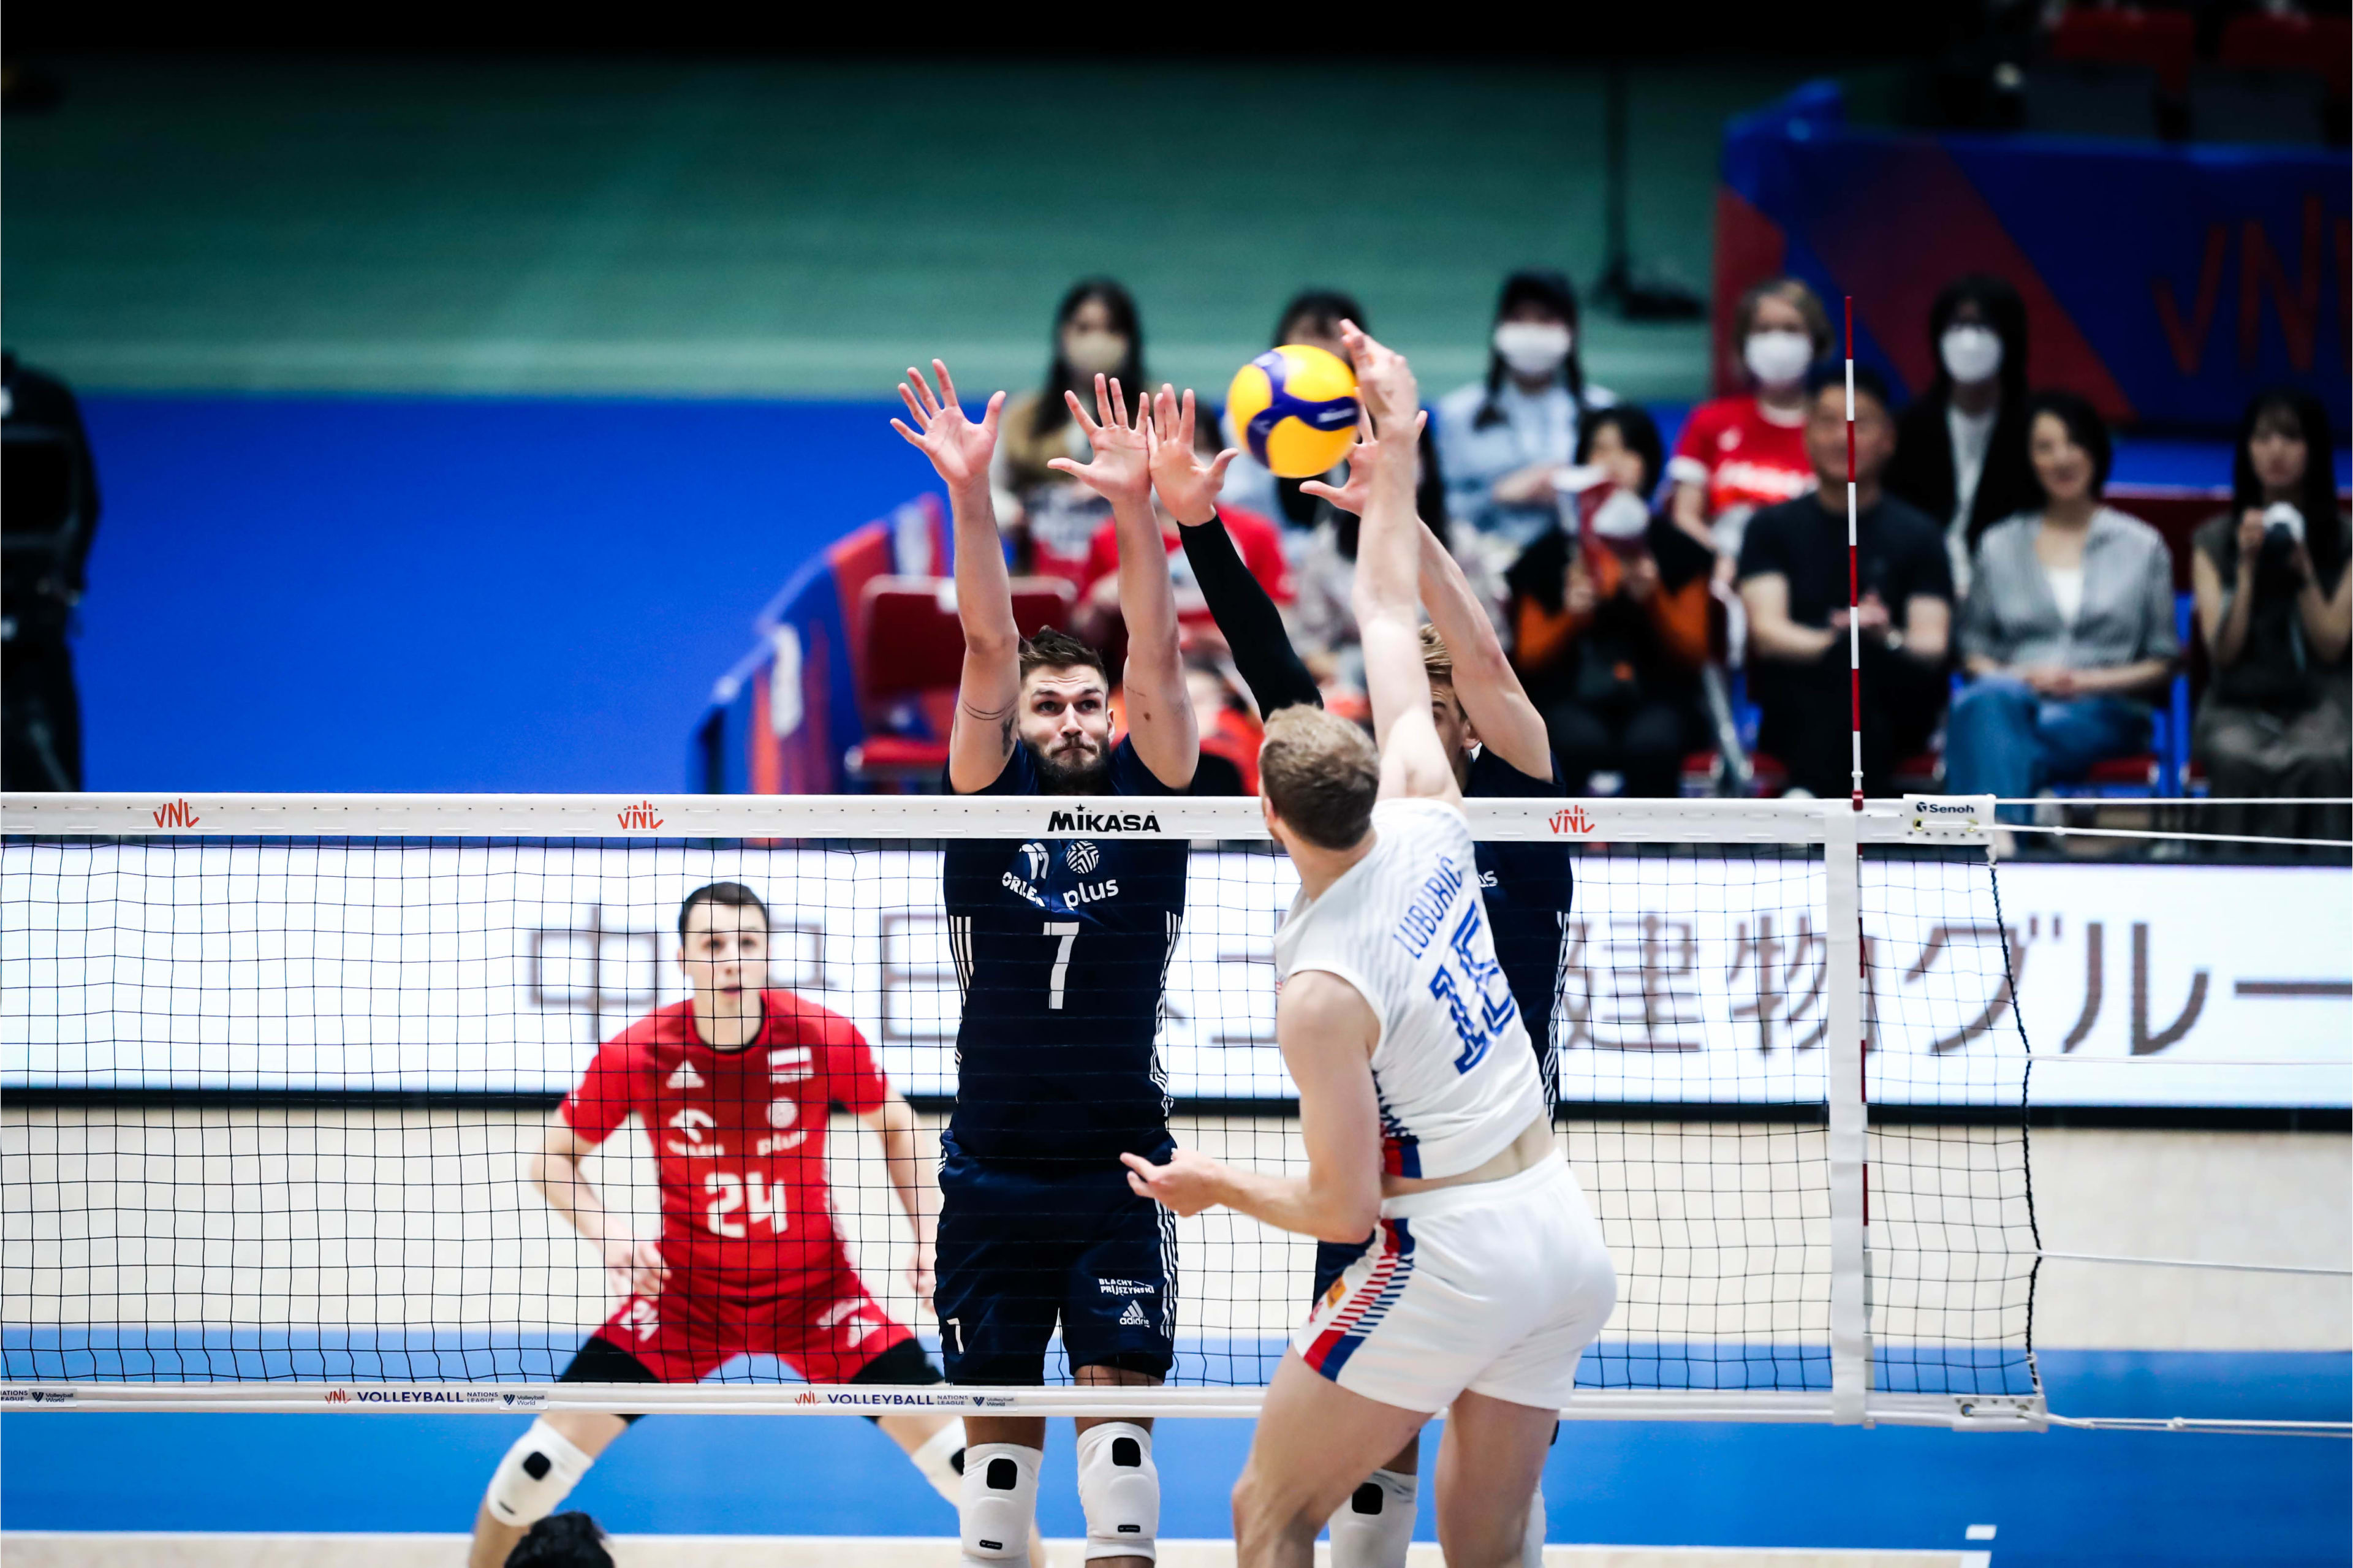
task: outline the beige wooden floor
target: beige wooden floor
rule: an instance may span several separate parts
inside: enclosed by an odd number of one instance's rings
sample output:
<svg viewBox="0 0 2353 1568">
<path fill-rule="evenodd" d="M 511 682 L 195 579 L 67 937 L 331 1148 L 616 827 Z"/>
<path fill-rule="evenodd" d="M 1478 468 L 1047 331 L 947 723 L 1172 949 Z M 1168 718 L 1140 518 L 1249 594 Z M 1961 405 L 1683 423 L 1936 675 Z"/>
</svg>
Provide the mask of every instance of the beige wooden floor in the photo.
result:
<svg viewBox="0 0 2353 1568">
<path fill-rule="evenodd" d="M 0 1561 L 9 1568 L 453 1568 L 463 1561 L 464 1539 L 454 1535 L 127 1534 L 0 1532 Z M 957 1554 L 950 1541 L 899 1538 L 772 1538 L 691 1536 L 628 1538 L 615 1541 L 617 1568 L 948 1568 Z M 1990 1554 L 1981 1551 L 1836 1551 L 1558 1546 L 1546 1548 L 1546 1568 L 1986 1568 Z M 1161 1543 L 1161 1568 L 1220 1568 L 1234 1562 L 1229 1542 L 1171 1540 Z M 1065 1542 L 1051 1546 L 1052 1568 L 1078 1568 L 1078 1542 Z M 1412 1548 L 1411 1568 L 1440 1568 L 1439 1548 L 1422 1544 Z"/>
</svg>

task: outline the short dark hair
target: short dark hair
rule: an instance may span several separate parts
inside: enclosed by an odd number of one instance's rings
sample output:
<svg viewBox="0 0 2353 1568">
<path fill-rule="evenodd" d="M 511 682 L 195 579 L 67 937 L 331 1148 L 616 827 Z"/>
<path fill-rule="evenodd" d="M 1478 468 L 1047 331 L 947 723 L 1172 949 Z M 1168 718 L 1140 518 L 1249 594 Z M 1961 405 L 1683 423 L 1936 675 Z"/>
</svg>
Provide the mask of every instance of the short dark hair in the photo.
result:
<svg viewBox="0 0 2353 1568">
<path fill-rule="evenodd" d="M 1050 626 L 1022 640 L 1018 653 L 1018 678 L 1025 680 L 1029 674 L 1041 668 L 1092 668 L 1103 677 L 1107 689 L 1111 681 L 1103 655 L 1087 642 Z"/>
<path fill-rule="evenodd" d="M 764 926 L 773 924 L 765 904 L 747 886 L 733 881 L 722 881 L 704 886 L 689 894 L 681 907 L 678 922 L 680 937 L 685 939 L 690 916 L 697 906 L 706 904 L 733 908 L 750 908 L 759 911 Z"/>
<path fill-rule="evenodd" d="M 2109 431 L 2103 418 L 2087 398 L 2070 391 L 2053 389 L 2037 393 L 2029 400 L 2025 411 L 2026 438 L 2031 446 L 2032 426 L 2038 417 L 2047 414 L 2060 420 L 2073 442 L 2084 449 L 2093 460 L 2092 495 L 2101 495 L 2112 468 L 2113 451 Z M 2039 500 L 2046 500 L 2038 480 L 2036 486 Z"/>
<path fill-rule="evenodd" d="M 615 1568 L 614 1560 L 606 1547 L 604 1534 L 588 1512 L 573 1510 L 549 1516 L 535 1522 L 506 1558 L 506 1568 Z"/>
<path fill-rule="evenodd" d="M 1343 320 L 1353 321 L 1360 330 L 1369 331 L 1365 312 L 1356 298 L 1339 289 L 1310 289 L 1300 291 L 1285 305 L 1276 322 L 1274 343 L 1277 347 L 1288 340 L 1285 334 L 1294 323 L 1304 321 L 1337 337 L 1337 323 Z"/>
<path fill-rule="evenodd" d="M 1809 369 L 1804 381 L 1806 395 L 1810 400 L 1828 388 L 1844 386 L 1847 363 L 1835 357 L 1817 360 Z M 1883 413 L 1893 415 L 1894 406 L 1887 383 L 1880 374 L 1868 365 L 1857 363 L 1852 369 L 1856 394 L 1870 395 L 1878 403 Z"/>
</svg>

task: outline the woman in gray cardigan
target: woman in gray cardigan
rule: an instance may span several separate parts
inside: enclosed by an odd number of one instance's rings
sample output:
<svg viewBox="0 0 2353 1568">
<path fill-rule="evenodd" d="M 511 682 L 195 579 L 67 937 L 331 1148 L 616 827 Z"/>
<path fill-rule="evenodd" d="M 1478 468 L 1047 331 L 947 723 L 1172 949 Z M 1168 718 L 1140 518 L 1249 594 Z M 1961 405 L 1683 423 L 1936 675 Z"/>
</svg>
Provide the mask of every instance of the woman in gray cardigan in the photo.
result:
<svg viewBox="0 0 2353 1568">
<path fill-rule="evenodd" d="M 1953 793 L 2028 797 L 2048 784 L 2081 778 L 2097 761 L 2146 750 L 2151 734 L 2148 701 L 2169 678 L 2178 658 L 2171 570 L 2166 542 L 2153 528 L 2099 502 L 2112 458 L 2107 431 L 2088 402 L 2070 393 L 2043 393 L 2029 405 L 2029 457 L 2043 497 L 2040 510 L 2020 513 L 1988 531 L 1980 542 L 1957 640 L 1971 683 L 1953 704 L 1947 729 L 1945 779 Z M 2005 807 L 2003 820 L 2026 822 L 2030 807 Z"/>
</svg>

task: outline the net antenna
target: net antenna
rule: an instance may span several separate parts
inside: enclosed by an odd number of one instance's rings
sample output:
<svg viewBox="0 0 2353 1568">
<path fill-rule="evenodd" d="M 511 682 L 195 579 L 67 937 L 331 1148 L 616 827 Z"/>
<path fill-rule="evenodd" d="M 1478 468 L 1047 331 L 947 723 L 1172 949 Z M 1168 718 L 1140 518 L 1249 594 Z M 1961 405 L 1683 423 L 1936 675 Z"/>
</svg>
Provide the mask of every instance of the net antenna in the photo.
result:
<svg viewBox="0 0 2353 1568">
<path fill-rule="evenodd" d="M 1314 1246 L 1221 1210 L 1172 1225 L 1176 1364 L 1166 1388 L 1076 1386 L 1057 1344 L 1038 1384 L 982 1389 L 802 1381 L 775 1358 L 731 1359 L 695 1384 L 596 1384 L 559 1376 L 590 1331 L 654 1334 L 528 1173 L 550 1111 L 615 1030 L 684 994 L 670 959 L 683 894 L 718 881 L 754 889 L 769 910 L 769 982 L 849 1019 L 933 1139 L 955 1103 L 965 942 L 942 905 L 948 847 L 997 845 L 1008 876 L 1106 898 L 1100 853 L 1113 837 L 1188 841 L 1188 889 L 1156 985 L 1166 1001 L 1154 1049 L 1177 1142 L 1270 1171 L 1304 1168 L 1296 1103 L 1273 1041 L 1272 934 L 1297 886 L 1250 799 L 721 796 L 193 796 L 61 795 L 0 798 L 0 1407 L 48 1409 L 871 1412 L 910 1404 L 1001 1414 L 1250 1416 L 1311 1296 Z M 1467 813 L 1482 843 L 1559 846 L 1574 865 L 1575 896 L 1552 950 L 1560 1146 L 1593 1202 L 1620 1270 L 1620 1310 L 1584 1360 L 1570 1418 L 1862 1422 L 2025 1430 L 2047 1419 L 2030 1343 L 2036 1244 L 2024 1154 L 2026 1042 L 2015 1021 L 1985 797 L 1886 801 L 1472 800 Z M 726 1109 L 702 1070 L 663 1074 L 579 1167 L 617 1212 L 762 1247 L 833 1228 L 876 1308 L 935 1351 L 944 1331 L 911 1280 L 903 1195 L 872 1132 L 846 1114 L 830 1118 L 823 1185 L 805 1190 L 743 1158 L 734 1135 L 790 1147 L 824 1121 L 825 1099 Z M 1089 934 L 1048 910 L 1035 967 L 1087 972 Z M 693 1178 L 692 1200 L 661 1210 L 664 1145 Z M 760 1072 L 797 1082 L 808 1064 L 787 1048 Z"/>
<path fill-rule="evenodd" d="M 1859 600 L 1859 547 L 1855 419 L 1855 397 L 1852 296 L 1844 296 L 1843 324 L 1845 358 L 1844 379 L 1847 471 L 1846 509 L 1850 588 L 1849 641 L 1850 653 L 1852 806 L 1859 814 L 1864 806 L 1860 663 Z"/>
</svg>

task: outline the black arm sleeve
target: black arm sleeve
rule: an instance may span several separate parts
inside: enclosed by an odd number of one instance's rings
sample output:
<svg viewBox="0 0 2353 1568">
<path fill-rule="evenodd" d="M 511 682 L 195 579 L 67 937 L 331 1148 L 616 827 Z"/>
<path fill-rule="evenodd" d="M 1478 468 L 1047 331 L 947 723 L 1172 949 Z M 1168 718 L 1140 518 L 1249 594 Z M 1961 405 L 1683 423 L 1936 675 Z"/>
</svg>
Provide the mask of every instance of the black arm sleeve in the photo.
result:
<svg viewBox="0 0 2353 1568">
<path fill-rule="evenodd" d="M 1221 521 L 1213 520 L 1198 526 L 1178 525 L 1183 548 L 1207 605 L 1232 650 L 1235 665 L 1262 714 L 1270 715 L 1280 708 L 1303 703 L 1322 707 L 1319 689 L 1290 642 L 1278 608 L 1241 559 Z"/>
</svg>

